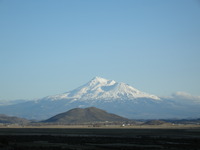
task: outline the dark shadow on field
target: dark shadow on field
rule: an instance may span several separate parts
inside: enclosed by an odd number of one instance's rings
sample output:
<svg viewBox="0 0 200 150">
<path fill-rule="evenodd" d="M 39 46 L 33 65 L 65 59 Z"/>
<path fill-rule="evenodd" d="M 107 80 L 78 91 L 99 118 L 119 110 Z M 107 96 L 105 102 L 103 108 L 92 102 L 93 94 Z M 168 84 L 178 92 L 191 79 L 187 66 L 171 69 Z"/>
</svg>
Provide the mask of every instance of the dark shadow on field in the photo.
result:
<svg viewBox="0 0 200 150">
<path fill-rule="evenodd" d="M 36 150 L 34 149 L 41 150 L 90 150 L 94 149 L 101 150 L 123 150 L 130 150 L 134 149 L 139 150 L 166 150 L 170 149 L 185 150 L 195 150 L 199 149 L 200 145 L 200 129 L 27 129 L 0 129 L 0 150 Z"/>
</svg>

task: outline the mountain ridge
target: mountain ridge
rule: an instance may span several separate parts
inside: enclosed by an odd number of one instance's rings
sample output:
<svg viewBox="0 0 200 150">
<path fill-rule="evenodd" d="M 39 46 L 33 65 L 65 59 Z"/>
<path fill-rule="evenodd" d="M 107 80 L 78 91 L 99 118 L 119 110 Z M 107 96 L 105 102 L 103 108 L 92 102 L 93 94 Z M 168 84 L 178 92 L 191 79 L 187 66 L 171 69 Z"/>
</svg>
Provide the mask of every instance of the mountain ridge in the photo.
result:
<svg viewBox="0 0 200 150">
<path fill-rule="evenodd" d="M 119 83 L 113 80 L 108 80 L 100 77 L 96 77 L 91 80 L 85 84 L 71 91 L 65 93 L 52 96 L 48 96 L 37 100 L 8 105 L 4 105 L 0 106 L 0 113 L 1 113 L 13 116 L 18 116 L 23 118 L 39 120 L 43 120 L 60 113 L 75 108 L 96 107 L 127 118 L 132 119 L 168 119 L 175 118 L 179 119 L 190 118 L 200 118 L 200 104 L 189 100 L 184 100 L 179 96 L 176 100 L 174 99 L 158 97 L 153 95 L 142 92 L 132 87 L 127 84 L 121 82 Z"/>
<path fill-rule="evenodd" d="M 22 118 L 21 118 L 14 116 L 9 116 L 4 114 L 0 114 L 0 123 L 4 123 L 7 124 L 5 123 L 10 124 L 26 124 L 30 122 L 29 120 Z"/>
</svg>

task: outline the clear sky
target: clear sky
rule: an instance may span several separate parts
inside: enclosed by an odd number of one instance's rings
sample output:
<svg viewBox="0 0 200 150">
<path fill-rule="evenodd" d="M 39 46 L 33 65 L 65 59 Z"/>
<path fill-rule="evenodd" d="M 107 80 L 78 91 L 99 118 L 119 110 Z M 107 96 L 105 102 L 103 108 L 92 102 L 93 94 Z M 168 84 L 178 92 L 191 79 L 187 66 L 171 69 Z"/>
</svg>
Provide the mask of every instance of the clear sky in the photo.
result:
<svg viewBox="0 0 200 150">
<path fill-rule="evenodd" d="M 45 96 L 63 93 L 73 89 L 91 80 L 94 76 L 98 76 L 126 83 L 142 91 L 160 96 L 167 96 L 176 91 L 183 91 L 200 96 L 200 0 L 58 0 L 0 0 L 0 100 L 27 99 L 41 98 Z"/>
</svg>

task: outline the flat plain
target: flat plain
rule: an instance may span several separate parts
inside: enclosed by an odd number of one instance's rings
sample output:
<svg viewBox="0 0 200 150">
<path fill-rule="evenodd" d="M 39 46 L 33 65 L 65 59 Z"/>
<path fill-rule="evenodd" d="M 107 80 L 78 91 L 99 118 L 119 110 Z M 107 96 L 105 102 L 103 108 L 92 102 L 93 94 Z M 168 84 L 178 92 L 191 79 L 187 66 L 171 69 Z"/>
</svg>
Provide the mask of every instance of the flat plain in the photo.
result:
<svg viewBox="0 0 200 150">
<path fill-rule="evenodd" d="M 146 127 L 134 128 L 113 127 L 113 128 L 86 127 L 80 128 L 78 126 L 70 127 L 63 126 L 58 128 L 52 127 L 40 127 L 36 128 L 32 127 L 30 128 L 26 127 L 22 128 L 0 128 L 0 150 L 22 150 L 27 149 L 31 150 L 35 149 L 40 150 L 54 150 L 52 149 L 61 150 L 90 150 L 95 149 L 100 150 L 121 149 L 129 150 L 133 149 L 158 150 L 165 150 L 169 149 L 176 150 L 183 150 L 185 149 L 196 150 L 200 149 L 200 128 L 198 127 L 167 128 Z"/>
</svg>

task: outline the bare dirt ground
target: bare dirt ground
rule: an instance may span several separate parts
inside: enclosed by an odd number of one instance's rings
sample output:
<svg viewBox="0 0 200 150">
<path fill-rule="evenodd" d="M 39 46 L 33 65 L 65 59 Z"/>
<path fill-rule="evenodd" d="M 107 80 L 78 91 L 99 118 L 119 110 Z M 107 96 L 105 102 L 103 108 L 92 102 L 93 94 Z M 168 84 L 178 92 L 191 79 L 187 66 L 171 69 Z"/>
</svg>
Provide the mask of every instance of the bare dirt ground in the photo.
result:
<svg viewBox="0 0 200 150">
<path fill-rule="evenodd" d="M 80 128 L 76 127 L 66 128 L 61 127 L 55 128 L 51 127 L 45 128 L 40 127 L 36 128 L 31 127 L 31 128 L 24 127 L 22 128 L 0 128 L 0 150 L 31 150 L 35 149 L 40 150 L 94 150 L 94 149 L 101 150 L 130 150 L 134 149 L 143 150 L 143 149 L 148 150 L 200 150 L 200 128 L 196 127 L 189 126 L 180 128 L 161 128 L 151 127 L 143 128 L 145 127 L 137 128 L 126 128 L 118 126 L 118 128 L 106 128 L 90 127 Z"/>
</svg>

